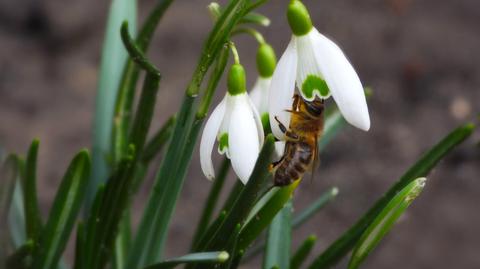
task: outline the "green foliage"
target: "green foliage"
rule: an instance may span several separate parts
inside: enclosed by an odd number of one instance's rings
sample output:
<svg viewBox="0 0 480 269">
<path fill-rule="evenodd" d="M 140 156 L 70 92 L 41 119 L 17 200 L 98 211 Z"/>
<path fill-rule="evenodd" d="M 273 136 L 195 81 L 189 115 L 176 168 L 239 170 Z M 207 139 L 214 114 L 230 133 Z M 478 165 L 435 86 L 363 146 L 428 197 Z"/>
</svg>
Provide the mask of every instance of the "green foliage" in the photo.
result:
<svg viewBox="0 0 480 269">
<path fill-rule="evenodd" d="M 222 263 L 228 260 L 229 256 L 228 252 L 222 251 L 216 252 L 208 252 L 192 253 L 176 258 L 170 259 L 147 267 L 144 269 L 167 269 L 176 267 L 177 265 L 184 264 L 197 263 L 195 264 L 202 263 L 210 264 Z"/>
<path fill-rule="evenodd" d="M 311 235 L 307 238 L 303 242 L 294 254 L 291 259 L 290 264 L 290 269 L 299 269 L 302 264 L 303 264 L 313 248 L 317 239 L 315 235 Z"/>
<path fill-rule="evenodd" d="M 61 183 L 53 204 L 48 220 L 41 233 L 39 242 L 33 254 L 33 268 L 41 269 L 56 268 L 61 255 L 65 248 L 76 219 L 81 207 L 83 199 L 85 195 L 90 175 L 90 158 L 87 151 L 83 150 L 73 159 Z"/>
<path fill-rule="evenodd" d="M 425 185 L 426 178 L 418 178 L 409 184 L 395 195 L 378 215 L 369 227 L 365 231 L 356 244 L 355 248 L 353 250 L 348 268 L 351 269 L 357 269 L 363 261 L 378 244 L 383 237 L 389 232 L 397 220 L 404 212 L 423 189 Z"/>
<path fill-rule="evenodd" d="M 276 214 L 269 227 L 267 235 L 267 241 L 263 264 L 263 269 L 268 269 L 274 266 L 278 267 L 280 269 L 286 269 L 290 268 L 291 225 L 292 205 L 291 200 Z"/>
<path fill-rule="evenodd" d="M 443 157 L 472 134 L 474 127 L 473 123 L 458 127 L 427 152 L 398 180 L 360 219 L 341 236 L 320 255 L 314 261 L 309 268 L 328 268 L 337 262 L 351 250 L 367 228 L 374 220 L 392 198 L 402 189 L 419 177 L 425 177 Z"/>
</svg>

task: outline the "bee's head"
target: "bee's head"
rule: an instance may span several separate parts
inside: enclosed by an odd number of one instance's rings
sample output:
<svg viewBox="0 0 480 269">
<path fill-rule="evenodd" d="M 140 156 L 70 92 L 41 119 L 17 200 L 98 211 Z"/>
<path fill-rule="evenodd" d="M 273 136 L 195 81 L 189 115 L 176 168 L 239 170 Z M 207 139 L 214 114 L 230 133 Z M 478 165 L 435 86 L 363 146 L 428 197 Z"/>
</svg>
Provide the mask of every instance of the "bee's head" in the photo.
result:
<svg viewBox="0 0 480 269">
<path fill-rule="evenodd" d="M 309 101 L 303 100 L 303 102 L 302 102 L 305 109 L 312 117 L 320 117 L 322 114 L 324 110 L 324 100 L 317 97 L 313 101 Z"/>
</svg>

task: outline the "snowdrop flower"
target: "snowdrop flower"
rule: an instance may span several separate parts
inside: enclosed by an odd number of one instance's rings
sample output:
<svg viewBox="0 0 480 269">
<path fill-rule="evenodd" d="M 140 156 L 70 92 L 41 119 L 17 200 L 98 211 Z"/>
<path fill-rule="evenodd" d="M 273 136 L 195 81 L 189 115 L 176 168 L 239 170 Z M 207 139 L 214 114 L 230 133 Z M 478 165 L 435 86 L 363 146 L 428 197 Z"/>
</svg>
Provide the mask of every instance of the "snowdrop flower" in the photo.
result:
<svg viewBox="0 0 480 269">
<path fill-rule="evenodd" d="M 258 113 L 246 91 L 246 81 L 244 68 L 239 64 L 233 64 L 230 70 L 228 78 L 228 91 L 220 104 L 216 107 L 207 121 L 203 132 L 200 144 L 200 159 L 202 171 L 208 179 L 213 180 L 215 175 L 211 155 L 216 139 L 219 141 L 218 150 L 220 154 L 225 154 L 231 161 L 233 169 L 241 181 L 246 184 L 252 172 L 260 151 L 264 139 L 264 135 L 261 120 Z"/>
<path fill-rule="evenodd" d="M 291 40 L 286 50 L 280 59 L 271 81 L 269 103 L 269 112 L 272 131 L 277 138 L 284 140 L 284 136 L 274 118 L 277 117 L 285 126 L 289 126 L 290 120 L 290 113 L 285 110 L 291 109 L 295 83 L 302 97 L 309 102 L 317 97 L 325 99 L 331 95 L 338 106 L 340 111 L 346 120 L 354 126 L 366 131 L 370 128 L 370 119 L 362 85 L 356 72 L 340 48 L 332 41 L 320 33 L 313 27 L 307 8 L 298 0 L 292 0 L 289 5 L 287 13 L 288 22 L 293 33 Z"/>
<path fill-rule="evenodd" d="M 257 68 L 259 75 L 250 93 L 251 99 L 254 105 L 258 111 L 260 115 L 264 129 L 265 131 L 269 131 L 270 127 L 268 109 L 269 87 L 270 89 L 271 79 L 275 69 L 276 63 L 276 56 L 274 51 L 272 47 L 263 41 L 258 48 L 256 58 Z"/>
</svg>

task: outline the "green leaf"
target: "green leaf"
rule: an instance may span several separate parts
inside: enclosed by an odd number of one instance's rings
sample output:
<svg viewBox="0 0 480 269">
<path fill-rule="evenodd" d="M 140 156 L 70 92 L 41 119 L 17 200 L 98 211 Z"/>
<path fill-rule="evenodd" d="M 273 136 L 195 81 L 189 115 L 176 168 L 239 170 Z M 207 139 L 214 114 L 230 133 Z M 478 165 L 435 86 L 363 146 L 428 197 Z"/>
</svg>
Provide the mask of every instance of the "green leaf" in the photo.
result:
<svg viewBox="0 0 480 269">
<path fill-rule="evenodd" d="M 267 241 L 263 264 L 263 268 L 266 269 L 276 266 L 280 269 L 286 269 L 290 268 L 291 235 L 291 226 L 292 204 L 291 199 L 276 215 L 270 224 L 267 235 Z"/>
<path fill-rule="evenodd" d="M 338 188 L 334 187 L 320 195 L 320 197 L 307 207 L 295 216 L 292 221 L 292 228 L 295 229 L 299 227 L 327 204 L 333 200 L 338 193 Z M 259 254 L 264 250 L 266 242 L 262 240 L 250 247 L 248 251 L 245 256 L 245 260 L 249 260 Z M 259 236 L 262 229 L 261 229 L 250 236 L 250 242 L 254 240 Z M 273 219 L 272 209 L 267 207 L 264 211 L 268 214 L 272 214 Z M 261 198 L 267 200 L 268 194 Z M 254 223 L 253 228 L 260 228 L 260 226 L 256 226 Z M 256 207 L 261 205 L 261 201 L 257 203 Z M 268 224 L 268 220 L 264 222 Z M 252 210 L 253 213 L 257 211 Z M 293 192 L 294 189 L 290 190 Z M 290 187 L 295 187 L 294 185 Z M 246 232 L 246 234 L 251 232 Z M 287 199 L 289 198 L 282 198 Z M 284 196 L 285 197 L 289 196 Z"/>
<path fill-rule="evenodd" d="M 231 211 L 227 212 L 227 216 L 223 223 L 217 230 L 215 234 L 205 242 L 200 242 L 199 250 L 210 250 L 225 247 L 231 239 L 231 234 L 238 223 L 243 224 L 246 220 L 255 203 L 260 195 L 260 191 L 266 186 L 268 177 L 270 176 L 268 168 L 271 161 L 271 156 L 274 149 L 274 138 L 270 133 L 266 138 L 263 146 L 253 171 L 245 187 L 233 205 Z M 239 240 L 239 246 L 241 245 Z"/>
<path fill-rule="evenodd" d="M 333 187 L 328 190 L 322 194 L 321 194 L 319 198 L 312 203 L 306 208 L 304 209 L 294 217 L 292 223 L 292 227 L 296 228 L 300 226 L 308 220 L 313 216 L 320 210 L 329 203 L 335 199 L 338 194 L 338 188 L 334 187 Z"/>
<path fill-rule="evenodd" d="M 398 219 L 420 193 L 424 189 L 426 178 L 418 178 L 409 184 L 396 195 L 395 195 L 367 228 L 357 243 L 352 253 L 348 268 L 351 269 L 357 269 L 360 265 L 375 247 L 379 244 L 381 240 L 393 227 L 393 226 Z"/>
<path fill-rule="evenodd" d="M 153 136 L 146 144 L 142 156 L 141 163 L 147 164 L 161 151 L 171 137 L 173 130 L 174 125 L 176 121 L 176 117 L 172 115 L 165 123 Z"/>
<path fill-rule="evenodd" d="M 20 247 L 26 240 L 25 215 L 24 208 L 24 201 L 22 189 L 20 181 L 17 181 L 15 185 L 13 193 L 13 197 L 8 217 L 9 226 L 9 230 L 11 235 L 14 247 Z"/>
<path fill-rule="evenodd" d="M 192 253 L 176 258 L 170 259 L 147 267 L 144 269 L 166 269 L 173 268 L 178 265 L 182 264 L 199 263 L 209 263 L 207 264 L 223 263 L 229 259 L 229 254 L 224 251 L 218 251 L 214 252 L 208 252 Z"/>
<path fill-rule="evenodd" d="M 85 232 L 85 227 L 84 222 L 80 221 L 77 226 L 76 242 L 75 247 L 75 252 L 74 269 L 80 269 L 84 268 L 83 259 L 85 250 L 84 249 L 86 237 Z"/>
<path fill-rule="evenodd" d="M 49 217 L 40 237 L 38 248 L 35 248 L 33 264 L 33 268 L 39 269 L 56 268 L 61 255 L 66 246 L 77 216 L 81 208 L 82 202 L 87 188 L 90 175 L 90 161 L 88 151 L 82 150 L 72 161 L 65 175 L 57 192 Z"/>
<path fill-rule="evenodd" d="M 10 242 L 10 238 L 9 229 L 3 228 L 8 226 L 8 217 L 16 181 L 20 174 L 18 161 L 18 157 L 15 155 L 9 155 L 6 159 L 2 164 L 0 168 L 0 227 L 2 227 L 0 230 L 0 265 L 5 265 L 5 260 L 4 260 L 8 253 L 7 247 Z"/>
<path fill-rule="evenodd" d="M 419 177 L 425 177 L 436 165 L 441 159 L 458 145 L 471 135 L 475 127 L 473 124 L 467 124 L 456 129 L 449 134 L 422 156 L 395 184 L 350 228 L 338 239 L 332 244 L 321 254 L 316 258 L 309 268 L 313 269 L 324 268 L 328 268 L 337 262 L 350 251 L 367 228 L 374 220 L 392 198 L 402 189 Z"/>
<path fill-rule="evenodd" d="M 303 264 L 313 248 L 317 239 L 315 235 L 309 235 L 311 236 L 307 237 L 294 254 L 290 262 L 290 269 L 299 269 L 301 266 Z"/>
<path fill-rule="evenodd" d="M 86 267 L 89 268 L 103 268 L 111 254 L 121 218 L 128 208 L 135 177 L 135 170 L 138 164 L 152 119 L 160 77 L 158 70 L 147 60 L 143 54 L 133 42 L 132 38 L 128 35 L 128 26 L 126 23 L 122 25 L 122 39 L 131 57 L 139 66 L 147 71 L 138 107 L 128 140 L 130 144 L 130 151 L 119 164 L 114 173 L 107 183 L 103 200 L 95 218 L 88 220 L 98 222 L 89 226 L 92 230 L 87 231 L 98 235 L 95 237 L 88 237 L 86 244 L 88 245 Z"/>
<path fill-rule="evenodd" d="M 238 198 L 239 194 L 241 193 L 245 186 L 237 177 L 237 179 L 235 183 L 232 187 L 223 205 L 222 210 L 224 210 L 228 212 L 232 209 L 231 208 L 235 202 Z"/>
<path fill-rule="evenodd" d="M 287 186 L 283 187 L 274 187 L 256 203 L 255 207 L 251 211 L 247 220 L 241 232 L 239 243 L 239 249 L 244 250 L 248 248 L 249 246 L 271 222 L 277 214 L 291 198 L 294 191 L 298 186 L 302 180 L 298 180 Z"/>
<path fill-rule="evenodd" d="M 214 211 L 221 191 L 228 173 L 230 166 L 230 162 L 228 158 L 224 158 L 217 175 L 215 178 L 209 194 L 205 203 L 200 219 L 193 237 L 192 247 L 196 245 L 206 230 L 211 220 L 212 215 Z"/>
<path fill-rule="evenodd" d="M 39 211 L 36 185 L 37 163 L 38 150 L 39 146 L 39 141 L 36 139 L 32 141 L 29 149 L 25 165 L 25 170 L 24 197 L 25 201 L 24 204 L 25 208 L 26 232 L 28 238 L 34 241 L 34 248 L 37 244 L 38 238 L 41 228 L 41 219 Z"/>
<path fill-rule="evenodd" d="M 114 117 L 114 108 L 118 90 L 127 58 L 127 54 L 122 43 L 118 32 L 123 21 L 128 20 L 135 30 L 137 6 L 136 8 L 136 1 L 126 0 L 112 0 L 111 3 L 105 33 L 105 37 L 102 50 L 102 54 L 96 100 L 94 121 L 93 126 L 92 173 L 92 179 L 87 192 L 86 209 L 89 210 L 99 184 L 105 181 L 108 177 L 110 168 L 107 159 L 110 155 L 112 141 L 111 140 L 112 121 Z"/>
</svg>

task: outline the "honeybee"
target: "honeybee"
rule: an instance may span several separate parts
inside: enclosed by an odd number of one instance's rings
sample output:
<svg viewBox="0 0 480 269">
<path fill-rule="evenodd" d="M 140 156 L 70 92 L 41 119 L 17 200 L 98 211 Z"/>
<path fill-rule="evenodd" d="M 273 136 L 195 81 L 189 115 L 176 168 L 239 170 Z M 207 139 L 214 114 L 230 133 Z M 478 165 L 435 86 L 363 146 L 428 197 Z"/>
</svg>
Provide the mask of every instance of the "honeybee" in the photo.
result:
<svg viewBox="0 0 480 269">
<path fill-rule="evenodd" d="M 314 101 L 307 101 L 297 94 L 295 94 L 292 109 L 288 111 L 292 114 L 290 123 L 288 129 L 275 117 L 280 129 L 286 136 L 286 142 L 283 156 L 279 161 L 272 164 L 272 169 L 274 173 L 273 181 L 275 186 L 286 186 L 303 177 L 306 171 L 313 169 L 317 156 L 317 142 L 323 131 L 324 119 L 323 113 L 324 111 L 324 100 L 316 98 Z"/>
</svg>

